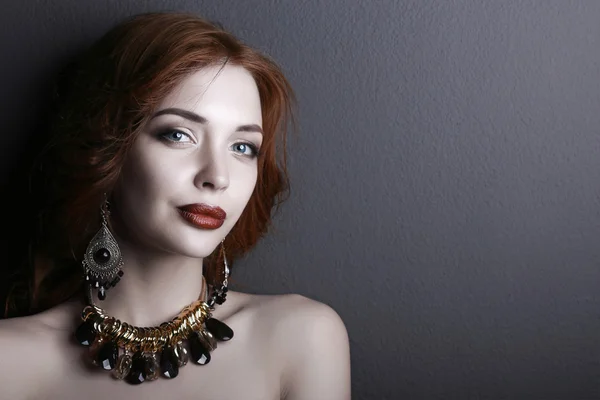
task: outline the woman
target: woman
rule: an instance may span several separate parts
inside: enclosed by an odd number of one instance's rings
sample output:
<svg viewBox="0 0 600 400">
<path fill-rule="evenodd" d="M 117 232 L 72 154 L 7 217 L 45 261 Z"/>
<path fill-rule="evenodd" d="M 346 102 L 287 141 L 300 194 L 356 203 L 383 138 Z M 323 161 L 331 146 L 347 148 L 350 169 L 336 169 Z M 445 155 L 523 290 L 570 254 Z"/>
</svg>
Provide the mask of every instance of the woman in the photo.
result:
<svg viewBox="0 0 600 400">
<path fill-rule="evenodd" d="M 293 91 L 275 63 L 242 43 L 225 31 L 195 16 L 177 13 L 151 13 L 130 18 L 107 33 L 73 65 L 60 95 L 53 139 L 42 157 L 45 202 L 34 246 L 31 315 L 4 319 L 0 325 L 0 346 L 5 362 L 0 363 L 2 399 L 136 398 L 157 399 L 350 399 L 349 339 L 341 319 L 330 307 L 298 295 L 262 296 L 227 291 L 230 264 L 253 247 L 269 226 L 271 212 L 286 189 L 283 141 L 290 116 Z"/>
</svg>

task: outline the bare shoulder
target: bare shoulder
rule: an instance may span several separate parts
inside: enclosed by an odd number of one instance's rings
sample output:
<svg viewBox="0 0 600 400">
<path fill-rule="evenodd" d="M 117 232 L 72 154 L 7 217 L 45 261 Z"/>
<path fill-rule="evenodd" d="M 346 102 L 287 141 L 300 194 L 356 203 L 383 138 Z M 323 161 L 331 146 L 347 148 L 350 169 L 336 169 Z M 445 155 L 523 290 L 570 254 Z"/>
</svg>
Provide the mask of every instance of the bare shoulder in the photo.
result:
<svg viewBox="0 0 600 400">
<path fill-rule="evenodd" d="M 240 299 L 251 311 L 255 324 L 269 333 L 270 346 L 280 360 L 282 367 L 281 380 L 283 387 L 283 396 L 287 399 L 311 399 L 344 400 L 350 398 L 350 358 L 348 334 L 344 323 L 339 315 L 330 305 L 297 294 L 267 296 L 245 295 Z"/>
<path fill-rule="evenodd" d="M 324 334 L 333 341 L 344 337 L 347 341 L 347 334 L 345 326 L 339 314 L 329 305 L 298 294 L 272 295 L 255 295 L 236 292 L 235 297 L 236 308 L 248 310 L 254 320 L 260 321 L 260 326 L 268 325 L 271 331 L 284 336 L 292 332 L 301 332 L 303 336 L 293 335 L 300 340 L 307 340 L 307 335 Z"/>
<path fill-rule="evenodd" d="M 32 390 L 40 386 L 48 379 L 52 379 L 52 371 L 54 366 L 52 360 L 57 360 L 57 353 L 66 345 L 63 333 L 70 327 L 61 325 L 65 320 L 66 311 L 64 305 L 35 315 L 0 320 L 0 353 L 7 362 L 0 363 L 0 384 L 4 395 L 11 394 L 7 398 L 15 399 L 28 398 L 33 394 Z M 32 382 L 37 382 L 33 386 Z"/>
<path fill-rule="evenodd" d="M 280 323 L 286 321 L 290 323 L 296 323 L 307 318 L 311 319 L 315 319 L 321 322 L 330 321 L 328 322 L 343 326 L 343 323 L 337 312 L 327 304 L 320 302 L 298 294 L 268 295 L 263 295 L 249 294 L 238 292 L 233 292 L 235 298 L 236 308 L 242 308 L 252 310 L 256 317 L 262 317 L 276 320 Z"/>
<path fill-rule="evenodd" d="M 37 316 L 29 316 L 27 317 L 11 318 L 0 321 L 0 353 L 3 354 L 3 359 L 9 361 L 0 363 L 0 385 L 3 389 L 3 394 L 12 399 L 21 399 L 30 397 L 32 394 L 29 388 L 28 382 L 38 374 L 32 371 L 35 367 L 36 363 L 31 362 L 37 358 L 38 342 L 43 339 L 37 330 Z"/>
<path fill-rule="evenodd" d="M 262 307 L 260 311 L 264 318 L 270 319 L 278 325 L 282 331 L 289 330 L 326 330 L 333 334 L 342 335 L 346 335 L 346 330 L 343 321 L 335 310 L 330 306 L 326 304 L 306 297 L 298 294 L 287 294 L 283 295 L 266 296 L 261 302 Z"/>
<path fill-rule="evenodd" d="M 46 315 L 38 314 L 28 316 L 11 318 L 0 320 L 0 351 L 5 352 L 18 352 L 26 357 L 32 350 L 35 346 L 45 342 L 48 338 L 49 328 L 46 323 L 48 311 Z M 1 362 L 0 366 L 5 366 Z M 18 357 L 19 360 L 24 357 Z"/>
</svg>

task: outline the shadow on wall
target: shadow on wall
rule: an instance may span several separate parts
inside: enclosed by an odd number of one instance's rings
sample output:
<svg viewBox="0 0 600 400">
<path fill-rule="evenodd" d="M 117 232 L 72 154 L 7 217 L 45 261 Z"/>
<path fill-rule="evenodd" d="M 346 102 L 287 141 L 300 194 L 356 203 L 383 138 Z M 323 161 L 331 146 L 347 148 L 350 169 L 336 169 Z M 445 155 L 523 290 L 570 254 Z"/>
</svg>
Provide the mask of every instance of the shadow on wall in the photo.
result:
<svg viewBox="0 0 600 400">
<path fill-rule="evenodd" d="M 1 208 L 5 211 L 4 228 L 5 233 L 2 245 L 3 262 L 0 268 L 0 299 L 2 306 L 2 317 L 16 316 L 14 312 L 6 308 L 7 295 L 11 294 L 11 302 L 15 309 L 24 310 L 28 309 L 28 285 L 33 272 L 29 270 L 30 247 L 35 239 L 35 234 L 38 228 L 38 217 L 45 204 L 45 198 L 39 189 L 42 182 L 36 162 L 45 147 L 50 143 L 50 122 L 58 104 L 59 94 L 64 88 L 65 79 L 71 71 L 73 55 L 60 63 L 57 69 L 46 74 L 34 86 L 27 104 L 19 105 L 17 113 L 8 113 L 3 116 L 3 125 L 7 132 L 18 132 L 17 137 L 24 138 L 17 146 L 13 143 L 6 145 L 3 171 L 0 177 L 2 191 Z"/>
</svg>

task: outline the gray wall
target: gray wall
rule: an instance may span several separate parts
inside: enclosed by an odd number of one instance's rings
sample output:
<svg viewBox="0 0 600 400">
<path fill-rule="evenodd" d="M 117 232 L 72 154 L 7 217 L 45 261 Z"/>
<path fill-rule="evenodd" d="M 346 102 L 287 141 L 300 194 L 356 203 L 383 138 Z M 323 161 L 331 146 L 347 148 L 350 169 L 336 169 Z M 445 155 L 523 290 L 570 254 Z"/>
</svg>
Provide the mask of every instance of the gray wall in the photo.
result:
<svg viewBox="0 0 600 400">
<path fill-rule="evenodd" d="M 41 104 L 38 92 L 64 58 L 93 39 L 121 17 L 139 12 L 169 9 L 195 11 L 217 21 L 280 62 L 299 95 L 300 132 L 290 143 L 292 195 L 276 219 L 276 229 L 249 257 L 238 264 L 235 276 L 237 289 L 265 293 L 297 292 L 329 304 L 344 318 L 351 338 L 354 399 L 504 399 L 600 399 L 600 245 L 600 39 L 600 1 L 582 0 L 478 1 L 474 0 L 320 1 L 177 1 L 21 0 L 4 2 L 0 16 L 0 77 L 5 175 L 28 139 Z"/>
</svg>

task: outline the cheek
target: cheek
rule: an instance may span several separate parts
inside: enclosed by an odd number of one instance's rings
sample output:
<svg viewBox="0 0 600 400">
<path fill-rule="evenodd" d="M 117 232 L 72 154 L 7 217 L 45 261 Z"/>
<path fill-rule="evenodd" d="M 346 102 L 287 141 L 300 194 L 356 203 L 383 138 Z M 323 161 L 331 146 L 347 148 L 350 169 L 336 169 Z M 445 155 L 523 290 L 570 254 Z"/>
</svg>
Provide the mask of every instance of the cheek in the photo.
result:
<svg viewBox="0 0 600 400">
<path fill-rule="evenodd" d="M 246 167 L 230 175 L 230 185 L 227 191 L 228 202 L 232 211 L 236 211 L 236 216 L 239 217 L 247 205 L 255 188 L 257 177 L 256 171 Z"/>
<path fill-rule="evenodd" d="M 245 166 L 234 174 L 231 174 L 236 177 L 232 180 L 230 189 L 237 193 L 236 194 L 242 198 L 249 198 L 255 187 L 257 179 L 257 169 L 246 166 Z"/>
<path fill-rule="evenodd" d="M 165 191 L 169 185 L 174 185 L 174 177 L 168 173 L 169 169 L 164 168 L 152 161 L 152 157 L 145 157 L 137 154 L 133 154 L 130 158 L 131 161 L 124 167 L 120 181 L 120 198 L 124 201 L 126 208 L 145 208 L 151 204 L 151 199 L 155 198 L 160 193 Z"/>
</svg>

